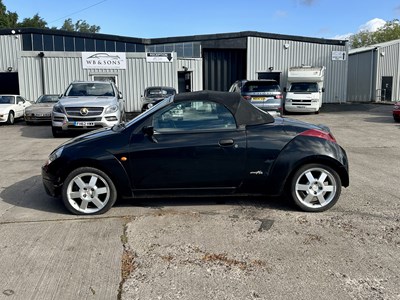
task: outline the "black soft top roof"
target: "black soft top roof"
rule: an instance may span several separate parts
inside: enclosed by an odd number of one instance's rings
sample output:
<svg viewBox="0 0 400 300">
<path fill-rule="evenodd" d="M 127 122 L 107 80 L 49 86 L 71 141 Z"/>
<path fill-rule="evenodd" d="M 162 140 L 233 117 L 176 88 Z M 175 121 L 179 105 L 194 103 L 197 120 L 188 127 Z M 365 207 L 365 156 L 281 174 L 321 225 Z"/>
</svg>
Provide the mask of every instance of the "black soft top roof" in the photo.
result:
<svg viewBox="0 0 400 300">
<path fill-rule="evenodd" d="M 228 92 L 206 91 L 200 91 L 198 92 L 182 93 L 175 95 L 173 101 L 175 102 L 179 102 L 187 100 L 200 100 L 216 102 L 221 104 L 225 106 L 234 116 L 236 120 L 238 126 L 245 125 L 254 125 L 265 124 L 274 122 L 274 118 L 269 114 L 260 110 L 254 106 L 249 102 L 243 98 L 242 98 L 240 94 L 235 92 Z"/>
</svg>

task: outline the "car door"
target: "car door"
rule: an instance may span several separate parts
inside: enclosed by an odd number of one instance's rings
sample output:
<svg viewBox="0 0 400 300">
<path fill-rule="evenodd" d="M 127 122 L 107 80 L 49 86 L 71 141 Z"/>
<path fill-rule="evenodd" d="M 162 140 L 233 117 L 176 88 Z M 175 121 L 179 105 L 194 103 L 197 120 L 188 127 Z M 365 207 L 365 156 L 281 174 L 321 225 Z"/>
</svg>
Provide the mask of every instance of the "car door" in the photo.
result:
<svg viewBox="0 0 400 300">
<path fill-rule="evenodd" d="M 246 130 L 237 128 L 234 117 L 229 110 L 220 104 L 208 101 L 184 101 L 186 102 L 173 103 L 153 115 L 152 126 L 153 134 L 146 134 L 140 133 L 133 138 L 131 146 L 131 179 L 135 189 L 172 189 L 233 188 L 238 187 L 242 182 L 244 175 L 246 148 Z"/>
<path fill-rule="evenodd" d="M 15 117 L 18 118 L 23 116 L 24 114 L 25 109 L 27 102 L 23 97 L 19 96 L 16 97 L 16 102 Z"/>
</svg>

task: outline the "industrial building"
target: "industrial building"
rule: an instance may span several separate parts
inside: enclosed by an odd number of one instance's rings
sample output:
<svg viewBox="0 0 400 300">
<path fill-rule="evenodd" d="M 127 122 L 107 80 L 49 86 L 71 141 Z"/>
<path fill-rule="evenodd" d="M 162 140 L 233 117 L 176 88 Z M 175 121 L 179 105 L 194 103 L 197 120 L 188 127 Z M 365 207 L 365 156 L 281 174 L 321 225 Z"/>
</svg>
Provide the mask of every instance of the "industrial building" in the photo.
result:
<svg viewBox="0 0 400 300">
<path fill-rule="evenodd" d="M 126 112 L 139 111 L 141 106 L 140 100 L 145 87 L 157 85 L 175 87 L 179 92 L 203 90 L 227 91 L 232 83 L 239 79 L 276 79 L 283 89 L 286 85 L 287 73 L 290 66 L 326 66 L 324 103 L 344 103 L 347 99 L 348 41 L 284 35 L 247 31 L 243 32 L 149 39 L 100 34 L 94 34 L 45 29 L 25 28 L 0 30 L 0 93 L 11 93 L 20 94 L 33 101 L 41 94 L 61 94 L 72 80 L 114 80 L 126 99 Z"/>
<path fill-rule="evenodd" d="M 400 88 L 399 84 L 400 78 L 400 39 L 387 42 L 350 50 L 349 53 L 348 98 L 349 101 L 358 102 L 395 101 L 400 99 Z"/>
</svg>

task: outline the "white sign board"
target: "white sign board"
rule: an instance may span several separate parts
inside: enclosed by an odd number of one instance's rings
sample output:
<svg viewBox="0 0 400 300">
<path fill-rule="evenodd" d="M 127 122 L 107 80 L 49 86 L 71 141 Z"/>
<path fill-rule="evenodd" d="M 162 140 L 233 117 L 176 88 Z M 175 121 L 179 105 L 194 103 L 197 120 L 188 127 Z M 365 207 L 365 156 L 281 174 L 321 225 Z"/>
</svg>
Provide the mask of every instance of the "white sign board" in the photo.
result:
<svg viewBox="0 0 400 300">
<path fill-rule="evenodd" d="M 147 52 L 146 55 L 146 62 L 172 62 L 173 60 L 173 53 L 169 52 Z"/>
<path fill-rule="evenodd" d="M 82 52 L 82 65 L 83 69 L 126 69 L 126 54 L 123 52 Z"/>
<path fill-rule="evenodd" d="M 346 60 L 346 56 L 347 56 L 345 51 L 332 51 L 332 60 L 342 60 L 342 61 Z"/>
</svg>

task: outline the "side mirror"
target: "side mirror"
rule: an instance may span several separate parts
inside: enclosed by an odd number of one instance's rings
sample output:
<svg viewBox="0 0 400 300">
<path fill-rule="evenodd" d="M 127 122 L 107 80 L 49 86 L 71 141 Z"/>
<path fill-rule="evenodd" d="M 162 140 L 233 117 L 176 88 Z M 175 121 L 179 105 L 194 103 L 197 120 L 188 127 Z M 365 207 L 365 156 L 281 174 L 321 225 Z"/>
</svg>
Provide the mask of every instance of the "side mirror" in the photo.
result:
<svg viewBox="0 0 400 300">
<path fill-rule="evenodd" d="M 118 99 L 122 99 L 123 97 L 122 93 L 120 92 L 118 92 Z"/>
<path fill-rule="evenodd" d="M 142 128 L 142 132 L 146 135 L 149 136 L 153 136 L 154 134 L 154 127 L 152 126 L 146 126 Z"/>
<path fill-rule="evenodd" d="M 325 92 L 325 88 L 324 87 L 320 90 L 323 92 Z"/>
<path fill-rule="evenodd" d="M 146 126 L 142 128 L 142 132 L 143 132 L 145 136 L 147 136 L 152 142 L 157 143 L 158 143 L 157 139 L 154 136 L 154 127 L 152 126 Z"/>
</svg>

